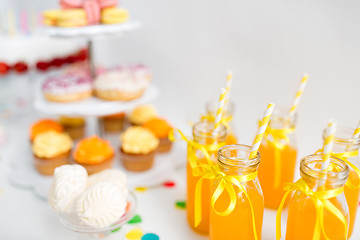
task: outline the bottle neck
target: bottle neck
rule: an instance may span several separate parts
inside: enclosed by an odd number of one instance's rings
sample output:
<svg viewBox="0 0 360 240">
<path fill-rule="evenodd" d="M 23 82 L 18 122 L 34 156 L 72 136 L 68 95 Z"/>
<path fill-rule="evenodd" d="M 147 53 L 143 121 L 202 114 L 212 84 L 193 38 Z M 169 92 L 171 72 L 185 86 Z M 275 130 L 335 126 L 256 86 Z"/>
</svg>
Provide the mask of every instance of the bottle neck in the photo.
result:
<svg viewBox="0 0 360 240">
<path fill-rule="evenodd" d="M 200 121 L 193 126 L 193 140 L 197 143 L 204 145 L 213 145 L 224 144 L 226 139 L 227 133 L 225 126 L 221 124 L 218 130 L 219 131 L 214 132 L 214 123 L 209 121 Z"/>
</svg>

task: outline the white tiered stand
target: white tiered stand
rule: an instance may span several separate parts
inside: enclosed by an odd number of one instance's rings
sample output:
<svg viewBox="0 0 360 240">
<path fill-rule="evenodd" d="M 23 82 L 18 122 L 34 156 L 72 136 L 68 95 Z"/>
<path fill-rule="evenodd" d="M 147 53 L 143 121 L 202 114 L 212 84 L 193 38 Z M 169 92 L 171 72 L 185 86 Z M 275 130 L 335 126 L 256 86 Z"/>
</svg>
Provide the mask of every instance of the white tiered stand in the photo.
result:
<svg viewBox="0 0 360 240">
<path fill-rule="evenodd" d="M 100 135 L 109 139 L 114 147 L 116 154 L 114 161 L 114 168 L 122 169 L 127 172 L 129 186 L 132 187 L 142 186 L 147 187 L 156 186 L 172 178 L 174 166 L 174 159 L 177 151 L 175 148 L 171 153 L 165 154 L 157 155 L 153 168 L 147 171 L 139 173 L 129 172 L 122 168 L 121 161 L 117 157 L 120 143 L 118 135 L 105 134 L 102 128 L 102 124 L 97 121 L 98 117 L 128 111 L 137 105 L 149 102 L 153 100 L 158 96 L 159 92 L 158 88 L 154 85 L 150 84 L 142 97 L 128 102 L 116 102 L 104 101 L 94 97 L 81 101 L 70 103 L 60 103 L 50 102 L 45 99 L 41 91 L 41 87 L 44 79 L 39 79 L 35 85 L 34 107 L 37 111 L 49 114 L 79 116 L 86 117 L 90 120 L 88 125 Z M 43 29 L 43 32 L 51 36 L 59 38 L 84 38 L 88 40 L 89 62 L 92 75 L 95 78 L 95 67 L 93 63 L 93 40 L 99 37 L 103 38 L 121 35 L 127 32 L 137 30 L 142 24 L 136 21 L 119 24 L 91 26 L 75 28 L 67 28 L 47 27 Z M 19 157 L 20 161 L 15 162 L 15 170 L 10 180 L 16 185 L 27 188 L 32 188 L 38 196 L 45 199 L 49 189 L 52 178 L 37 173 L 33 165 L 32 154 L 28 141 L 25 138 L 22 144 L 24 149 L 28 152 L 27 158 Z"/>
</svg>

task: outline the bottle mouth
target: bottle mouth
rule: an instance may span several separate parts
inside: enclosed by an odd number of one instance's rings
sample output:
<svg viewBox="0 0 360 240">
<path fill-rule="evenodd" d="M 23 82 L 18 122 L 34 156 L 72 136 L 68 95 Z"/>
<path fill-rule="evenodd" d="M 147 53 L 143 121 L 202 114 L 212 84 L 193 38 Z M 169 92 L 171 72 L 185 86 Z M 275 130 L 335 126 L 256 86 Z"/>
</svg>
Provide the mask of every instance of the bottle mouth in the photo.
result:
<svg viewBox="0 0 360 240">
<path fill-rule="evenodd" d="M 301 159 L 300 166 L 300 170 L 301 176 L 307 176 L 319 180 L 324 179 L 324 176 L 326 176 L 326 181 L 342 181 L 346 182 L 349 174 L 349 168 L 347 164 L 339 158 L 333 157 L 330 158 L 330 165 L 332 168 L 327 171 L 321 170 L 321 166 L 323 154 L 314 154 L 305 157 Z"/>
<path fill-rule="evenodd" d="M 221 147 L 218 151 L 218 162 L 222 164 L 227 166 L 240 167 L 252 167 L 257 168 L 260 162 L 260 154 L 258 151 L 255 157 L 249 160 L 249 156 L 251 151 L 251 146 L 240 144 L 234 144 L 232 145 L 227 145 L 223 147 Z"/>
<path fill-rule="evenodd" d="M 341 126 L 337 126 L 334 138 L 334 140 L 336 143 L 349 146 L 360 145 L 360 138 L 354 138 L 353 135 L 355 129 L 353 128 Z M 326 128 L 325 130 L 324 128 L 322 137 L 324 141 L 327 135 Z"/>
<path fill-rule="evenodd" d="M 292 116 L 290 116 L 289 111 L 290 113 L 290 108 L 276 107 L 273 112 L 270 119 L 269 126 L 270 127 L 274 129 L 293 128 L 295 128 L 296 124 L 297 117 L 297 113 L 296 113 Z"/>
<path fill-rule="evenodd" d="M 214 132 L 214 122 L 205 120 L 203 120 L 194 124 L 193 128 L 192 129 L 194 138 L 212 139 L 216 139 L 217 138 L 222 139 L 226 137 L 227 131 L 226 127 L 222 124 L 221 123 L 217 133 L 215 135 Z"/>
</svg>

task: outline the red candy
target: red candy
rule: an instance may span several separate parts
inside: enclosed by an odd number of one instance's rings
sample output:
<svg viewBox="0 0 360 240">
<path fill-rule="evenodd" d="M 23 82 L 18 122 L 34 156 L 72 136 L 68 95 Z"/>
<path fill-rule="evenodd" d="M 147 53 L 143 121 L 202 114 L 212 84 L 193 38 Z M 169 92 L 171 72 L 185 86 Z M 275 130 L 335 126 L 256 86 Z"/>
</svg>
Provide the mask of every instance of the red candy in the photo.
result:
<svg viewBox="0 0 360 240">
<path fill-rule="evenodd" d="M 176 183 L 172 181 L 167 181 L 163 183 L 164 186 L 169 188 L 174 187 L 175 187 Z"/>
<path fill-rule="evenodd" d="M 27 72 L 28 68 L 27 64 L 24 62 L 19 62 L 15 64 L 14 67 L 13 67 L 16 72 L 21 74 Z"/>
<path fill-rule="evenodd" d="M 51 66 L 60 67 L 66 62 L 62 59 L 60 58 L 56 58 L 54 59 L 50 62 L 50 64 Z"/>
<path fill-rule="evenodd" d="M 49 63 L 43 61 L 39 61 L 38 63 L 37 61 L 36 68 L 40 71 L 46 71 L 49 67 Z"/>
<path fill-rule="evenodd" d="M 7 72 L 10 70 L 10 66 L 3 62 L 0 62 L 0 75 L 4 75 L 8 73 Z"/>
</svg>

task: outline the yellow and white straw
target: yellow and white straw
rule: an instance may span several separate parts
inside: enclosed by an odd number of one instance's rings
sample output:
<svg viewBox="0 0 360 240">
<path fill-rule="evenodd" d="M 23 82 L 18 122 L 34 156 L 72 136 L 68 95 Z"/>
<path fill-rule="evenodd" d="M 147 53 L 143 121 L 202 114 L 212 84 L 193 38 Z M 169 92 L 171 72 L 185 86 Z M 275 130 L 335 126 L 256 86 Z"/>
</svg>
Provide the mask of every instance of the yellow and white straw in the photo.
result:
<svg viewBox="0 0 360 240">
<path fill-rule="evenodd" d="M 221 92 L 218 105 L 217 111 L 215 119 L 213 134 L 216 135 L 218 133 L 221 123 L 225 101 L 226 95 L 226 89 L 222 88 L 221 87 Z"/>
<path fill-rule="evenodd" d="M 257 134 L 252 147 L 249 157 L 249 159 L 255 158 L 256 156 L 262 140 L 266 129 L 268 125 L 270 118 L 274 108 L 274 104 L 270 102 L 268 104 L 262 120 L 261 121 Z"/>
<path fill-rule="evenodd" d="M 359 121 L 355 130 L 353 134 L 352 138 L 355 139 L 360 137 L 360 121 Z"/>
<path fill-rule="evenodd" d="M 230 97 L 230 93 L 232 82 L 232 80 L 233 76 L 232 71 L 229 70 L 227 75 L 226 82 L 226 92 L 225 105 L 225 109 L 229 101 Z"/>
<path fill-rule="evenodd" d="M 289 115 L 291 117 L 293 117 L 296 112 L 298 106 L 302 95 L 304 90 L 305 89 L 308 78 L 308 75 L 306 74 L 305 73 L 301 81 L 299 88 L 297 92 L 292 106 L 290 110 Z"/>
<path fill-rule="evenodd" d="M 331 153 L 334 140 L 334 137 L 336 129 L 336 124 L 333 120 L 329 120 L 328 125 L 326 131 L 326 137 L 323 144 L 323 150 L 322 148 L 323 155 L 322 159 L 321 170 L 327 170 L 330 164 Z"/>
</svg>

